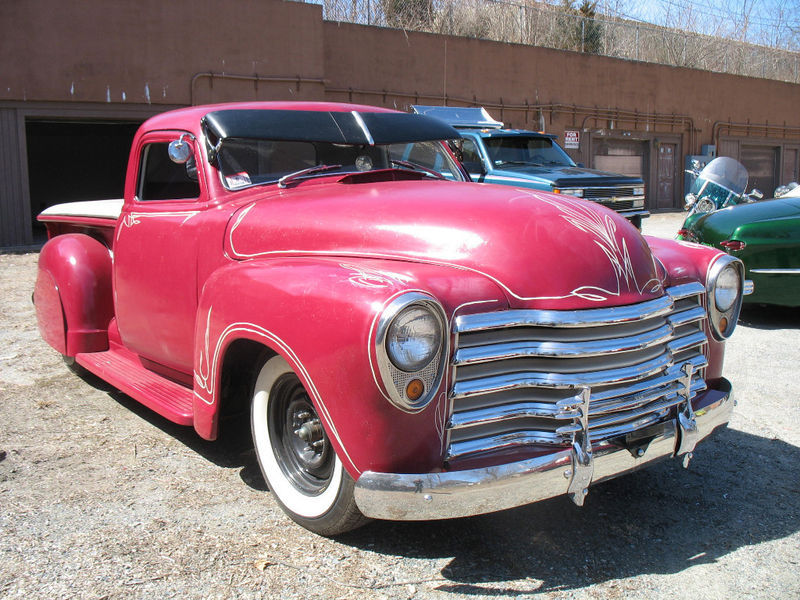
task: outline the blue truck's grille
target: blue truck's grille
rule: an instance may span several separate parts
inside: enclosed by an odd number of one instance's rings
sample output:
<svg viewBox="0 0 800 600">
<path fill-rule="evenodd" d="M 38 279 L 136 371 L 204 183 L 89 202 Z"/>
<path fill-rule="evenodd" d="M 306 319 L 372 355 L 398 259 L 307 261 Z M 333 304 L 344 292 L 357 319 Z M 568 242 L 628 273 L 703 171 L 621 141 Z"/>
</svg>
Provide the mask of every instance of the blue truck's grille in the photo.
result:
<svg viewBox="0 0 800 600">
<path fill-rule="evenodd" d="M 633 187 L 629 186 L 616 186 L 612 187 L 584 187 L 583 198 L 597 201 L 610 200 L 613 198 L 623 198 L 635 196 Z"/>
</svg>

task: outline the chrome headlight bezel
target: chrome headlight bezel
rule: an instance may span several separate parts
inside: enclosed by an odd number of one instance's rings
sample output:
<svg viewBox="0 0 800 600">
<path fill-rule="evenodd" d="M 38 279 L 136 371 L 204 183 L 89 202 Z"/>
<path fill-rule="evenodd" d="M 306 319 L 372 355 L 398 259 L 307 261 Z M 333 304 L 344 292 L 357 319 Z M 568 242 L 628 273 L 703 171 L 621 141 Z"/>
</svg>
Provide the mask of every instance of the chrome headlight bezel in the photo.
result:
<svg viewBox="0 0 800 600">
<path fill-rule="evenodd" d="M 423 410 L 432 400 L 441 383 L 444 373 L 446 360 L 449 353 L 449 333 L 444 308 L 431 296 L 418 292 L 407 292 L 392 300 L 383 310 L 377 323 L 374 345 L 377 364 L 384 388 L 392 404 L 406 412 L 413 413 Z M 436 320 L 441 337 L 438 348 L 432 355 L 429 361 L 412 370 L 407 370 L 393 361 L 387 348 L 388 337 L 395 321 L 409 310 L 425 310 Z M 425 387 L 421 396 L 415 400 L 409 398 L 406 392 L 408 384 L 413 380 L 420 380 Z"/>
<path fill-rule="evenodd" d="M 733 333 L 740 314 L 744 292 L 744 265 L 740 260 L 729 255 L 721 255 L 710 265 L 706 284 L 708 313 L 709 317 L 709 328 L 714 338 L 718 341 L 724 341 Z M 728 277 L 729 272 L 734 272 L 738 278 L 737 295 L 726 310 L 721 309 L 718 302 L 718 291 L 717 287 L 721 276 Z"/>
</svg>

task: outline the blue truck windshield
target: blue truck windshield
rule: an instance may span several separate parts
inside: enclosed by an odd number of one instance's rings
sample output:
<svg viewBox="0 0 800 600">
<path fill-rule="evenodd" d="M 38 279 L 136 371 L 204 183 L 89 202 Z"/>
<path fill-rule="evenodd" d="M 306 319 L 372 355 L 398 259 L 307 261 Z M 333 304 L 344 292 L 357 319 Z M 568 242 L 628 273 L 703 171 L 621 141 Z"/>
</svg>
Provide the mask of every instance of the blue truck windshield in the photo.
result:
<svg viewBox="0 0 800 600">
<path fill-rule="evenodd" d="M 575 166 L 575 164 L 563 150 L 549 138 L 534 136 L 515 135 L 507 137 L 488 137 L 483 139 L 492 164 L 496 167 L 533 166 Z"/>
</svg>

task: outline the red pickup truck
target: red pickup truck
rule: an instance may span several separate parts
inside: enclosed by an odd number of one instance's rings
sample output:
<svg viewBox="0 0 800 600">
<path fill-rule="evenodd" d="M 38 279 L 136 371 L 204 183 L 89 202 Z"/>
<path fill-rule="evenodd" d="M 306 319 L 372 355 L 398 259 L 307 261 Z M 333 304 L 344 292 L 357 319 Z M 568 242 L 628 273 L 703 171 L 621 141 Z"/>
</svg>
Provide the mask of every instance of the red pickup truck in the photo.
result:
<svg viewBox="0 0 800 600">
<path fill-rule="evenodd" d="M 697 442 L 728 421 L 733 404 L 730 384 L 722 377 L 723 343 L 735 327 L 744 291 L 741 262 L 709 247 L 645 237 L 617 213 L 583 200 L 527 189 L 471 183 L 443 141 L 459 135 L 449 125 L 428 117 L 366 106 L 325 103 L 245 103 L 185 108 L 148 119 L 134 138 L 123 199 L 52 206 L 39 216 L 50 236 L 41 252 L 34 298 L 41 335 L 59 352 L 173 422 L 193 426 L 203 439 L 215 439 L 225 415 L 249 410 L 257 458 L 271 491 L 289 516 L 312 531 L 329 536 L 357 527 L 368 519 L 423 520 L 482 514 L 564 494 L 581 505 L 590 485 L 666 457 L 690 458 Z"/>
</svg>

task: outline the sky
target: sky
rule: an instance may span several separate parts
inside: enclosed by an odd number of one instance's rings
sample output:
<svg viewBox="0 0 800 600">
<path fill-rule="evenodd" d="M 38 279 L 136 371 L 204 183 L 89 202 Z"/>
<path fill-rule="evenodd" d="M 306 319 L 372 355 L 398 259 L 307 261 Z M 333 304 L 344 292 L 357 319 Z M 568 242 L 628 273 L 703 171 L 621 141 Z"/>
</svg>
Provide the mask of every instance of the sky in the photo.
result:
<svg viewBox="0 0 800 600">
<path fill-rule="evenodd" d="M 714 0 L 710 1 L 688 0 L 646 0 L 638 2 L 623 0 L 598 0 L 598 8 L 602 12 L 608 11 L 619 16 L 667 26 L 685 28 L 712 35 L 724 34 L 746 42 L 796 49 L 800 49 L 800 0 Z"/>
</svg>

